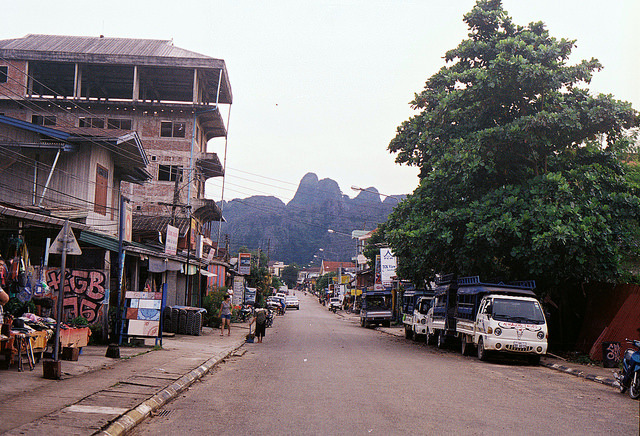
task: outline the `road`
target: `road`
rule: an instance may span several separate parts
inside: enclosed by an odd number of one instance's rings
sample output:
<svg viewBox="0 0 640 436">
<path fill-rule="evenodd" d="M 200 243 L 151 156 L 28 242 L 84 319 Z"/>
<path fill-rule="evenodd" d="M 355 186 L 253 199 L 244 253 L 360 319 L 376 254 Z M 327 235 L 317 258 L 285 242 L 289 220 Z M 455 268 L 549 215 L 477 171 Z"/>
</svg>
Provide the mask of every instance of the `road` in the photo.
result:
<svg viewBox="0 0 640 436">
<path fill-rule="evenodd" d="M 516 361 L 482 362 L 450 350 L 441 350 L 362 327 L 352 321 L 329 312 L 312 297 L 299 295 L 302 309 L 277 318 L 262 344 L 246 344 L 239 352 L 133 431 L 135 435 L 164 434 L 182 435 L 193 434 L 348 434 L 352 435 L 427 434 L 598 434 L 637 435 L 639 431 L 639 404 L 611 388 L 542 367 L 535 367 Z"/>
</svg>

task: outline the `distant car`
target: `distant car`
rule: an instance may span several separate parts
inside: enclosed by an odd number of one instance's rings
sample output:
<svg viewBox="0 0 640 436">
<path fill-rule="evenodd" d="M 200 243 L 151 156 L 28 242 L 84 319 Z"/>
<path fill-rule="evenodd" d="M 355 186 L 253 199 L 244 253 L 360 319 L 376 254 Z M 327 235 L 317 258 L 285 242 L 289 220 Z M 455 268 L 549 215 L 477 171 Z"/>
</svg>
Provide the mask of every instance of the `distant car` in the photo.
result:
<svg viewBox="0 0 640 436">
<path fill-rule="evenodd" d="M 338 309 L 340 309 L 341 305 L 340 300 L 338 297 L 331 297 L 327 305 L 329 311 L 330 310 L 334 307 Z"/>
<path fill-rule="evenodd" d="M 293 296 L 287 296 L 285 300 L 287 309 L 288 308 L 296 308 L 298 311 L 299 309 L 299 301 L 297 297 Z"/>
</svg>

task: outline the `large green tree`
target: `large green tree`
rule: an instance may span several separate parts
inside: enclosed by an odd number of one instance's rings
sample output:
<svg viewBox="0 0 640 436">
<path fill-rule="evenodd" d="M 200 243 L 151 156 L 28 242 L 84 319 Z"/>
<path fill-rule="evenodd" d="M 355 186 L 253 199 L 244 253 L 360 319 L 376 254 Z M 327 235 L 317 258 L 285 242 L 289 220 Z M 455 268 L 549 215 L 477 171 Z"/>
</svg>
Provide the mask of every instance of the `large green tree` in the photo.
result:
<svg viewBox="0 0 640 436">
<path fill-rule="evenodd" d="M 446 53 L 444 66 L 426 82 L 425 88 L 411 103 L 418 113 L 402 124 L 388 147 L 399 163 L 420 167 L 420 186 L 392 214 L 380 230 L 399 258 L 399 275 L 421 281 L 441 272 L 509 279 L 536 279 L 542 287 L 558 290 L 567 284 L 592 280 L 614 280 L 621 276 L 621 259 L 637 239 L 637 220 L 640 214 L 640 201 L 627 180 L 619 158 L 625 130 L 638 125 L 638 115 L 629 103 L 618 101 L 609 95 L 592 95 L 586 88 L 593 74 L 602 67 L 595 58 L 571 65 L 567 62 L 576 41 L 552 38 L 542 22 L 521 26 L 513 24 L 499 0 L 482 0 L 463 18 L 470 30 L 468 38 Z"/>
<path fill-rule="evenodd" d="M 286 266 L 283 270 L 281 274 L 282 280 L 286 283 L 289 288 L 294 288 L 297 283 L 298 273 L 301 269 L 295 263 Z"/>
</svg>

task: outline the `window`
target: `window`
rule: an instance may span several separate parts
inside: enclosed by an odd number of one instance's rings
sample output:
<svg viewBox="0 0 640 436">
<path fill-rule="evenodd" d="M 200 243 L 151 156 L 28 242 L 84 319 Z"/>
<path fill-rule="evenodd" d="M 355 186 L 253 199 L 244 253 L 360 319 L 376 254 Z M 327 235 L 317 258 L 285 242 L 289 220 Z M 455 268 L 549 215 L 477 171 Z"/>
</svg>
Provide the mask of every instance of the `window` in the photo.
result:
<svg viewBox="0 0 640 436">
<path fill-rule="evenodd" d="M 158 181 L 174 181 L 174 183 L 178 177 L 178 181 L 182 181 L 182 166 L 172 165 L 159 165 L 158 176 Z"/>
<path fill-rule="evenodd" d="M 79 117 L 79 127 L 85 127 L 104 128 L 104 119 L 100 118 L 81 117 L 80 119 Z"/>
<path fill-rule="evenodd" d="M 32 115 L 32 123 L 35 124 L 43 126 L 55 126 L 56 124 L 56 118 L 57 117 L 53 116 Z"/>
<path fill-rule="evenodd" d="M 162 121 L 161 126 L 160 137 L 176 137 L 185 138 L 185 122 L 180 122 Z"/>
<path fill-rule="evenodd" d="M 8 67 L 6 66 L 0 66 L 0 83 L 6 83 L 8 80 Z"/>
<path fill-rule="evenodd" d="M 107 120 L 107 128 L 109 129 L 132 130 L 132 120 L 130 119 L 111 119 L 111 118 Z"/>
<path fill-rule="evenodd" d="M 99 164 L 97 164 L 96 173 L 96 180 L 94 202 L 94 212 L 102 215 L 106 215 L 107 196 L 108 178 L 109 178 L 108 169 L 107 169 Z"/>
</svg>

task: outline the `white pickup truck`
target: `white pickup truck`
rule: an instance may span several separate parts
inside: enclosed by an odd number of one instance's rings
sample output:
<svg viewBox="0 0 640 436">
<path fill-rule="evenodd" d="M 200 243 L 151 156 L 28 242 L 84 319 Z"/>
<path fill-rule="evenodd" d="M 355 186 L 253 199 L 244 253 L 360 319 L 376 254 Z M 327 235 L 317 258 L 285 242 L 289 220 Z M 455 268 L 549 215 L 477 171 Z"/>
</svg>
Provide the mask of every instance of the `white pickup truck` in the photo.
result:
<svg viewBox="0 0 640 436">
<path fill-rule="evenodd" d="M 405 338 L 417 340 L 421 337 L 426 337 L 426 322 L 428 310 L 430 309 L 433 298 L 433 292 L 428 293 L 424 291 L 407 291 L 403 296 L 403 317 L 402 317 L 405 330 Z"/>
<path fill-rule="evenodd" d="M 538 364 L 541 356 L 547 353 L 548 328 L 542 308 L 533 291 L 535 283 L 531 281 L 511 284 L 493 284 L 481 283 L 477 277 L 459 279 L 456 283 L 444 284 L 436 290 L 434 305 L 427 315 L 427 341 L 435 337 L 440 348 L 448 338 L 456 338 L 460 341 L 462 354 L 469 355 L 475 346 L 479 360 L 486 360 L 489 353 L 496 352 L 525 355 L 532 364 Z"/>
</svg>

